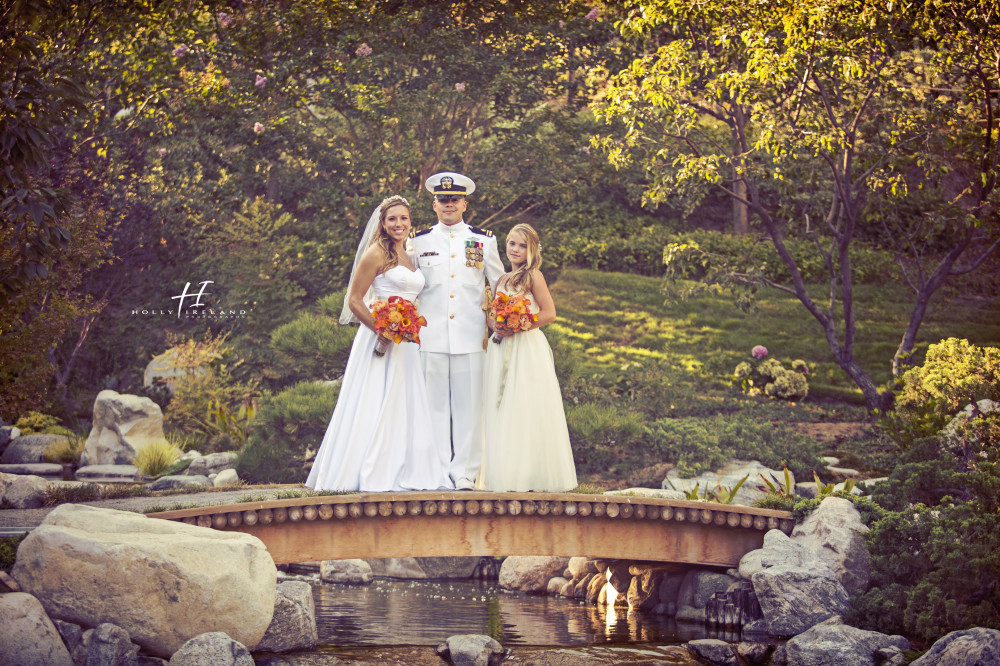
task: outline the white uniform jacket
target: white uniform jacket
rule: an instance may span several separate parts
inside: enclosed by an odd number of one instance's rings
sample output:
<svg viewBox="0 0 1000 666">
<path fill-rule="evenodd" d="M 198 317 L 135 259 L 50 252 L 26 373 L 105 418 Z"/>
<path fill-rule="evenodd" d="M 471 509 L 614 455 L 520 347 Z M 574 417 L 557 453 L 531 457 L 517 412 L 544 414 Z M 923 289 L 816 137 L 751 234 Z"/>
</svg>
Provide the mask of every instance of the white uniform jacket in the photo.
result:
<svg viewBox="0 0 1000 666">
<path fill-rule="evenodd" d="M 499 256 L 496 239 L 491 232 L 472 227 L 463 221 L 449 227 L 441 223 L 416 233 L 412 239 L 412 247 L 418 266 L 425 278 L 426 284 L 419 296 L 419 311 L 427 319 L 427 325 L 420 330 L 420 350 L 424 352 L 459 354 L 482 352 L 486 326 L 482 305 L 486 278 L 494 291 L 498 280 L 505 270 Z"/>
</svg>

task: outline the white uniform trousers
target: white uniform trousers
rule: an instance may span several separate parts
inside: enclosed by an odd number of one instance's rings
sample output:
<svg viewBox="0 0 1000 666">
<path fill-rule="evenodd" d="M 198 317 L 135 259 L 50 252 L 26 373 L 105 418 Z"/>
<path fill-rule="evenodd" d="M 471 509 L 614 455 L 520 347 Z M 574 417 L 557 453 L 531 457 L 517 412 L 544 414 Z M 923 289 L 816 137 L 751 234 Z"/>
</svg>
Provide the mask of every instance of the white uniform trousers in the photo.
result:
<svg viewBox="0 0 1000 666">
<path fill-rule="evenodd" d="M 424 371 L 431 413 L 431 419 L 439 445 L 445 449 L 442 453 L 443 459 L 450 459 L 449 475 L 454 483 L 463 478 L 474 482 L 480 468 L 483 442 L 482 407 L 482 375 L 484 360 L 484 353 L 455 354 L 420 352 Z"/>
</svg>

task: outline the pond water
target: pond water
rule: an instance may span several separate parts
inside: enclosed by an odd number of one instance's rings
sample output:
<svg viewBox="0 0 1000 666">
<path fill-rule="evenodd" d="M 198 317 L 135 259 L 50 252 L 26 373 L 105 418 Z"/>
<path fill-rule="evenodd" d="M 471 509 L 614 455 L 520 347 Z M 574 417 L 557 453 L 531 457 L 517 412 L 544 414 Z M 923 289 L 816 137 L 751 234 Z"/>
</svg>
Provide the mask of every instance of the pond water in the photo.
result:
<svg viewBox="0 0 1000 666">
<path fill-rule="evenodd" d="M 505 645 L 566 646 L 636 643 L 679 644 L 699 638 L 732 638 L 707 631 L 702 624 L 677 623 L 670 617 L 630 612 L 626 609 L 607 609 L 569 599 L 501 592 L 496 582 L 469 580 L 424 581 L 377 579 L 369 586 L 315 585 L 314 592 L 320 645 L 332 646 L 438 645 L 449 636 L 460 634 L 487 634 Z"/>
</svg>

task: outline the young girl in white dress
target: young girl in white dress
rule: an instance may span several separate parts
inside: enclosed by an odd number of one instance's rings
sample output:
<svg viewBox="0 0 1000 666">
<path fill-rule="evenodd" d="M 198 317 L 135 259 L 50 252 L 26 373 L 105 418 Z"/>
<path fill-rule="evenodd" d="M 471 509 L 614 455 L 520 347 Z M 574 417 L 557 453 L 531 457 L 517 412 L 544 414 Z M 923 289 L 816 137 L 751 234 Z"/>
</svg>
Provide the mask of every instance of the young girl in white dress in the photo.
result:
<svg viewBox="0 0 1000 666">
<path fill-rule="evenodd" d="M 539 270 L 541 259 L 538 235 L 528 224 L 518 224 L 508 232 L 505 249 L 513 270 L 500 277 L 496 292 L 529 298 L 532 312 L 537 314 L 537 320 L 526 331 L 510 334 L 494 332 L 501 341 L 497 344 L 489 343 L 484 366 L 484 454 L 477 487 L 490 491 L 569 491 L 578 485 L 560 390 L 555 372 L 552 351 L 540 328 L 556 319 L 555 307 L 544 277 Z M 491 312 L 487 322 L 493 330 L 494 318 Z"/>
<path fill-rule="evenodd" d="M 394 295 L 413 301 L 424 286 L 424 277 L 404 250 L 411 226 L 409 203 L 401 197 L 394 196 L 384 200 L 372 214 L 360 244 L 340 323 L 360 322 L 341 384 L 337 405 L 305 485 L 317 490 L 393 491 L 454 488 L 447 474 L 448 461 L 439 458 L 440 447 L 435 446 L 424 377 L 417 343 L 388 344 L 388 349 L 381 357 L 373 354 L 379 337 L 372 322 L 368 305 L 375 298 L 384 299 Z"/>
</svg>

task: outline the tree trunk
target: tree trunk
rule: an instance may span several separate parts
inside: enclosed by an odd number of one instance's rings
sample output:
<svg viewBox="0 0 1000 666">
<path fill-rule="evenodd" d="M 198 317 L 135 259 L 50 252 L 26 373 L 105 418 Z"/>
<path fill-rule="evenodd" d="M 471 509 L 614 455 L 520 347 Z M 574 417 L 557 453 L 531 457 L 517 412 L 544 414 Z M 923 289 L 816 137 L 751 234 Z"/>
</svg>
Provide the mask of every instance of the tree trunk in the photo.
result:
<svg viewBox="0 0 1000 666">
<path fill-rule="evenodd" d="M 749 232 L 749 209 L 740 199 L 732 198 L 732 228 L 734 235 L 740 236 L 745 235 Z M 738 177 L 734 167 L 734 190 L 737 196 L 745 200 L 747 196 L 747 189 L 745 181 Z"/>
<path fill-rule="evenodd" d="M 870 376 L 866 373 L 852 356 L 842 358 L 838 355 L 838 364 L 851 378 L 862 391 L 868 412 L 873 414 L 877 411 L 884 414 L 886 410 L 890 408 L 893 400 L 893 394 L 889 391 L 881 392 Z"/>
</svg>

